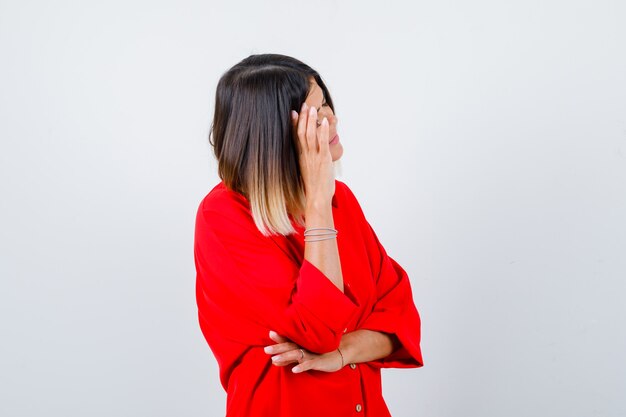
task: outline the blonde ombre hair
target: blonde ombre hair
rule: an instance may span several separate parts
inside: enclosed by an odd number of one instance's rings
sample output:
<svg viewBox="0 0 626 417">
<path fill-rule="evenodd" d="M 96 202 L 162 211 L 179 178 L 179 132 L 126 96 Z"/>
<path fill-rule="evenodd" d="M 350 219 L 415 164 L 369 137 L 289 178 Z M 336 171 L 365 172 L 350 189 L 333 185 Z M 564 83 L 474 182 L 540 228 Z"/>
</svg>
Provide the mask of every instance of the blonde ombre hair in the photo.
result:
<svg viewBox="0 0 626 417">
<path fill-rule="evenodd" d="M 253 219 L 260 232 L 265 236 L 276 234 L 287 235 L 295 232 L 292 220 L 304 227 L 305 196 L 298 158 L 298 137 L 291 124 L 290 114 L 291 110 L 299 111 L 309 92 L 312 77 L 322 89 L 328 105 L 335 110 L 328 90 L 317 72 L 297 59 L 279 54 L 260 54 L 247 57 L 223 74 L 217 85 L 214 116 L 209 135 L 209 139 L 218 162 L 218 174 L 228 188 L 243 195 L 249 202 Z"/>
</svg>

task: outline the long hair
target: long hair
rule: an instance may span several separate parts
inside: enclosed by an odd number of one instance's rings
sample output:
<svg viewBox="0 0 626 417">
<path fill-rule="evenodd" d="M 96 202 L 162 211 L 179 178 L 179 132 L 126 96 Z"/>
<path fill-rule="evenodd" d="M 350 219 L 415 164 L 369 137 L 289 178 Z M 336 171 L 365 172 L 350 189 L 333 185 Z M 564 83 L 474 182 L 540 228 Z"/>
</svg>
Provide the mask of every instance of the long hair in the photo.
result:
<svg viewBox="0 0 626 417">
<path fill-rule="evenodd" d="M 247 57 L 223 74 L 217 85 L 214 116 L 209 135 L 209 142 L 213 147 L 218 163 L 218 174 L 226 187 L 243 195 L 249 201 L 252 215 L 257 228 L 265 237 L 274 234 L 288 235 L 295 232 L 290 217 L 300 225 L 304 225 L 305 192 L 299 165 L 297 135 L 292 126 L 290 111 L 299 111 L 310 90 L 310 78 L 313 77 L 322 90 L 327 103 L 334 112 L 334 108 L 330 94 L 319 74 L 309 66 L 294 58 L 278 54 L 259 54 Z"/>
</svg>

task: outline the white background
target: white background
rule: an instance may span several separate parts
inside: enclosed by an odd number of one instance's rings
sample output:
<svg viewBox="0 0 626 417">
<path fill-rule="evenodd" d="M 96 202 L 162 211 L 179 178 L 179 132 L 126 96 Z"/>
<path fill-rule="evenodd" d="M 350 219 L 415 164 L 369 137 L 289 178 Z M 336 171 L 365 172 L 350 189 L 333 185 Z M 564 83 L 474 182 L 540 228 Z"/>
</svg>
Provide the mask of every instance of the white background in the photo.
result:
<svg viewBox="0 0 626 417">
<path fill-rule="evenodd" d="M 217 80 L 225 70 L 252 53 L 280 52 L 303 60 L 321 73 L 335 100 L 344 152 L 341 179 L 352 188 L 387 251 L 408 271 L 422 320 L 424 368 L 383 371 L 384 394 L 394 417 L 622 416 L 626 414 L 625 324 L 626 264 L 626 3 L 620 0 L 568 1 L 257 1 L 253 2 L 171 1 L 0 1 L 0 416 L 221 416 L 226 398 L 218 380 L 217 365 L 200 332 L 196 317 L 193 230 L 197 204 L 219 180 L 207 138 Z"/>
</svg>

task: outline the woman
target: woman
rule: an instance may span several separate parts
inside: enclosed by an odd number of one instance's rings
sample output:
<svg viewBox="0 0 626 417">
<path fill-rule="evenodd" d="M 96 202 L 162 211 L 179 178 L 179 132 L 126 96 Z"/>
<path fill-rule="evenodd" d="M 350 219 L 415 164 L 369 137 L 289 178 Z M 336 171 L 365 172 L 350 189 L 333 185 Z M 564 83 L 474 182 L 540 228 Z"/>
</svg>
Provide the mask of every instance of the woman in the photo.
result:
<svg viewBox="0 0 626 417">
<path fill-rule="evenodd" d="M 210 141 L 216 156 L 221 180 L 202 201 L 197 212 L 194 249 L 197 278 L 197 299 L 200 327 L 219 365 L 221 382 L 227 393 L 227 417 L 390 416 L 382 396 L 380 367 L 419 367 L 423 365 L 420 347 L 420 318 L 413 302 L 410 283 L 405 271 L 386 253 L 366 219 L 357 200 L 346 184 L 334 178 L 333 165 L 344 153 L 336 131 L 337 121 L 331 96 L 318 73 L 300 61 L 284 55 L 268 54 L 250 56 L 226 72 L 218 83 Z"/>
</svg>

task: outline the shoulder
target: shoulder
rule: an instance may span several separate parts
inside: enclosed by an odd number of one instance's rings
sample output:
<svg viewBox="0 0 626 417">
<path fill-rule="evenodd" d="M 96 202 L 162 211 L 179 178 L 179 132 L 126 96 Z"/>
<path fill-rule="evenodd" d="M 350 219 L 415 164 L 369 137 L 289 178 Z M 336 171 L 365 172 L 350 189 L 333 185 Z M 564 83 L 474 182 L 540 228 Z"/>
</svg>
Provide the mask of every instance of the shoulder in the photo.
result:
<svg viewBox="0 0 626 417">
<path fill-rule="evenodd" d="M 353 192 L 351 188 L 345 182 L 335 179 L 335 197 L 338 203 L 343 203 L 352 206 L 358 206 L 359 210 L 361 208 L 359 202 Z"/>
<path fill-rule="evenodd" d="M 227 209 L 244 209 L 249 208 L 249 204 L 246 198 L 241 194 L 232 190 L 228 189 L 222 181 L 218 182 L 201 201 L 199 207 L 199 211 L 208 211 L 212 210 L 221 211 Z"/>
<path fill-rule="evenodd" d="M 227 219 L 245 223 L 247 224 L 251 218 L 251 214 L 250 205 L 247 199 L 241 194 L 226 187 L 223 181 L 219 181 L 200 202 L 197 212 L 197 219 L 202 218 L 203 221 L 213 224 L 218 224 Z"/>
</svg>

